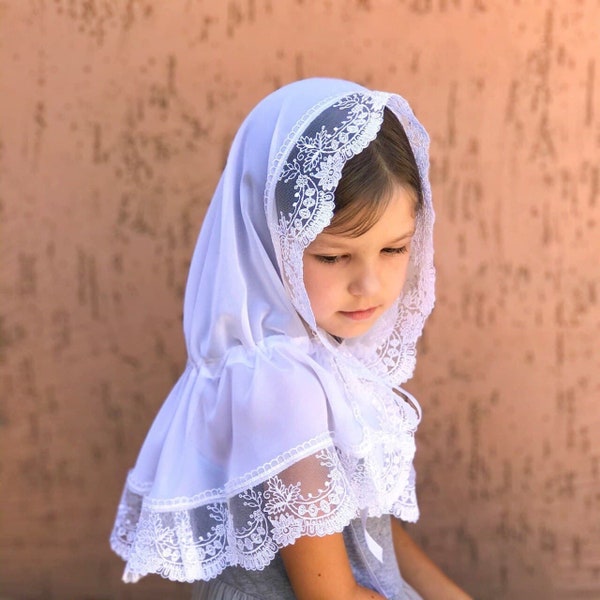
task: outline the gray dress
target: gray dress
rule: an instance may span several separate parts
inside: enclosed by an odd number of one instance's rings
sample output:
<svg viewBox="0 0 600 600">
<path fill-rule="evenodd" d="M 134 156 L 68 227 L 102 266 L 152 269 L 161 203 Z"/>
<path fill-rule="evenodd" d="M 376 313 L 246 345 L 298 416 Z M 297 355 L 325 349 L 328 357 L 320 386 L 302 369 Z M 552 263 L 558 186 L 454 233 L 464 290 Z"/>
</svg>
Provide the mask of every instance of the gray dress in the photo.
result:
<svg viewBox="0 0 600 600">
<path fill-rule="evenodd" d="M 367 532 L 383 548 L 383 562 L 379 561 L 369 550 L 366 543 L 361 519 L 353 520 L 342 532 L 355 579 L 360 585 L 377 591 L 389 600 L 421 600 L 420 596 L 402 579 L 395 558 L 392 542 L 390 516 L 386 516 L 379 518 L 368 518 L 366 524 Z M 208 582 L 198 582 L 194 584 L 193 600 L 293 600 L 295 598 L 281 558 L 278 554 L 273 561 L 262 571 L 248 571 L 239 567 L 230 567 L 215 579 Z"/>
</svg>

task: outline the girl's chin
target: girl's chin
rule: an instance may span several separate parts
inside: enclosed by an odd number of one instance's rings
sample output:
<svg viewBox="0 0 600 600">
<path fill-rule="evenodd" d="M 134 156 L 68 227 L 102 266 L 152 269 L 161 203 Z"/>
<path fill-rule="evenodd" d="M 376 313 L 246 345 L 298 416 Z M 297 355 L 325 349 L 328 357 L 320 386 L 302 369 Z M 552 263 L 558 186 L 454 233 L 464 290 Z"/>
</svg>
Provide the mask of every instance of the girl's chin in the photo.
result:
<svg viewBox="0 0 600 600">
<path fill-rule="evenodd" d="M 334 326 L 328 326 L 330 327 L 320 325 L 328 334 L 337 339 L 348 339 L 361 336 L 367 333 L 372 327 L 374 325 L 375 319 L 365 320 L 353 321 L 347 324 Z"/>
</svg>

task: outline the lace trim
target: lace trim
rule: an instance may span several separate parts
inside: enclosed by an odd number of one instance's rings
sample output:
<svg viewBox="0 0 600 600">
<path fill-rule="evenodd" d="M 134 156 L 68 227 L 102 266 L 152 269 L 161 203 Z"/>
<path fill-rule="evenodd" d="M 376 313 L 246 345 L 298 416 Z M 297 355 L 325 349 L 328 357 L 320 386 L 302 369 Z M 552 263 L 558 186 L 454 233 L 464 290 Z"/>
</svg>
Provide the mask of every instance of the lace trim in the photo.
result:
<svg viewBox="0 0 600 600">
<path fill-rule="evenodd" d="M 364 90 L 327 99 L 310 109 L 297 123 L 282 146 L 269 173 L 265 193 L 265 207 L 270 230 L 285 283 L 296 309 L 309 326 L 317 333 L 324 347 L 337 353 L 340 348 L 329 343 L 327 334 L 317 328 L 304 285 L 302 260 L 304 249 L 330 223 L 334 208 L 334 193 L 344 165 L 351 157 L 359 153 L 376 137 L 383 119 L 383 107 L 388 106 L 400 121 L 409 140 L 420 173 L 424 202 L 417 216 L 417 228 L 413 239 L 409 269 L 403 293 L 394 307 L 371 334 L 361 338 L 355 347 L 348 345 L 344 355 L 358 371 L 370 371 L 372 380 L 383 379 L 392 385 L 398 385 L 411 377 L 416 361 L 416 342 L 421 334 L 424 322 L 433 308 L 435 271 L 433 265 L 432 229 L 434 220 L 428 176 L 429 164 L 429 136 L 414 116 L 407 102 L 397 95 Z"/>
<path fill-rule="evenodd" d="M 158 498 L 146 498 L 145 503 L 146 507 L 156 511 L 173 510 L 188 510 L 203 504 L 223 501 L 227 498 L 238 494 L 250 487 L 253 487 L 266 479 L 287 468 L 292 464 L 309 456 L 319 449 L 331 444 L 331 433 L 325 433 L 285 453 L 255 470 L 243 476 L 230 481 L 222 488 L 211 489 L 190 497 L 178 497 L 166 499 Z M 127 484 L 132 491 L 138 494 L 147 495 L 151 490 L 153 484 L 149 483 L 144 484 L 136 481 L 133 470 L 127 478 Z"/>
<path fill-rule="evenodd" d="M 279 209 L 277 235 L 292 240 L 305 248 L 322 229 L 329 224 L 334 210 L 334 191 L 340 179 L 344 164 L 367 147 L 375 138 L 383 120 L 382 110 L 388 96 L 380 93 L 369 96 L 355 93 L 344 97 L 331 106 L 346 116 L 329 131 L 323 123 L 313 135 L 304 135 L 298 138 L 287 161 L 283 163 L 278 180 L 288 187 L 293 186 L 294 200 L 288 213 Z"/>
<path fill-rule="evenodd" d="M 286 137 L 270 167 L 265 187 L 264 199 L 265 211 L 269 222 L 277 221 L 276 207 L 274 205 L 274 188 L 284 167 L 285 161 L 297 139 L 314 117 L 336 102 L 348 95 L 348 92 L 323 99 L 314 105 L 308 110 L 304 114 L 296 123 Z M 372 94 L 382 98 L 387 98 L 391 95 L 381 92 L 362 92 L 361 95 Z M 278 240 L 273 231 L 273 239 L 276 247 Z M 358 95 L 358 92 L 352 95 Z"/>
<path fill-rule="evenodd" d="M 370 517 L 390 512 L 405 520 L 415 521 L 418 516 L 412 468 L 414 441 L 411 434 L 383 443 L 378 439 L 379 453 L 371 452 L 363 459 L 342 453 L 331 445 L 316 451 L 257 484 L 225 498 L 194 506 L 190 499 L 183 503 L 179 498 L 171 510 L 164 510 L 168 503 L 161 502 L 162 510 L 158 510 L 152 500 L 126 486 L 118 510 L 115 526 L 111 536 L 111 546 L 127 563 L 123 580 L 133 583 L 146 574 L 155 573 L 172 580 L 183 581 L 206 580 L 215 577 L 228 566 L 238 565 L 251 570 L 260 570 L 269 564 L 281 547 L 291 544 L 301 536 L 322 536 L 339 532 L 366 508 Z"/>
<path fill-rule="evenodd" d="M 391 95 L 381 92 L 362 93 L 357 92 L 324 101 L 308 111 L 297 124 L 284 143 L 268 179 L 265 196 L 267 216 L 286 283 L 296 309 L 312 328 L 317 329 L 303 283 L 302 258 L 303 251 L 331 221 L 335 207 L 334 192 L 340 179 L 344 164 L 367 147 L 375 138 L 383 120 L 383 108 Z M 326 120 L 331 118 L 331 112 L 335 118 L 332 126 Z M 318 127 L 313 133 L 312 126 Z"/>
</svg>

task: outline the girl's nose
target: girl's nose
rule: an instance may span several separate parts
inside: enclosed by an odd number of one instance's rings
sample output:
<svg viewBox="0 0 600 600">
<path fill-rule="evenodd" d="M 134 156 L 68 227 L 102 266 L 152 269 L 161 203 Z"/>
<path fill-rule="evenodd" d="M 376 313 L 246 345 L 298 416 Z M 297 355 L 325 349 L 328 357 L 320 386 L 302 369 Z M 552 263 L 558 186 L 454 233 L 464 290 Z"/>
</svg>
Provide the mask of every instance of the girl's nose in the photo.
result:
<svg viewBox="0 0 600 600">
<path fill-rule="evenodd" d="M 380 278 L 376 268 L 372 265 L 360 265 L 352 275 L 348 288 L 351 295 L 358 296 L 369 296 L 374 294 L 379 291 L 380 285 Z"/>
</svg>

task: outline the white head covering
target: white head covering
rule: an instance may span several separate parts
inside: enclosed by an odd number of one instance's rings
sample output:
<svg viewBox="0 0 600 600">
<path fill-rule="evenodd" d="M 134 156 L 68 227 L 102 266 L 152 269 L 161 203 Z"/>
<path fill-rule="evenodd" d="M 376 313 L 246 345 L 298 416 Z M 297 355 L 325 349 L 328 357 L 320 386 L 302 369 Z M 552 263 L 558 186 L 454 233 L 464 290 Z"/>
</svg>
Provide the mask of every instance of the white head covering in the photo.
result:
<svg viewBox="0 0 600 600">
<path fill-rule="evenodd" d="M 127 561 L 124 579 L 132 582 L 151 572 L 179 581 L 210 579 L 231 564 L 259 570 L 272 560 L 279 548 L 304 535 L 324 535 L 341 531 L 354 517 L 390 513 L 408 521 L 418 519 L 413 470 L 414 434 L 421 415 L 416 400 L 396 387 L 411 376 L 415 361 L 415 345 L 434 301 L 431 193 L 428 180 L 428 136 L 405 101 L 397 95 L 371 91 L 345 80 L 311 79 L 287 85 L 260 102 L 241 126 L 203 224 L 190 269 L 184 308 L 184 326 L 189 362 L 152 425 L 135 466 L 129 474 L 111 538 L 112 548 Z M 377 135 L 387 105 L 403 125 L 418 165 L 424 202 L 417 214 L 407 279 L 399 299 L 366 335 L 339 343 L 317 327 L 302 279 L 302 254 L 307 245 L 329 224 L 333 213 L 334 192 L 346 161 L 363 150 Z"/>
</svg>

